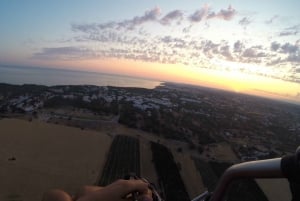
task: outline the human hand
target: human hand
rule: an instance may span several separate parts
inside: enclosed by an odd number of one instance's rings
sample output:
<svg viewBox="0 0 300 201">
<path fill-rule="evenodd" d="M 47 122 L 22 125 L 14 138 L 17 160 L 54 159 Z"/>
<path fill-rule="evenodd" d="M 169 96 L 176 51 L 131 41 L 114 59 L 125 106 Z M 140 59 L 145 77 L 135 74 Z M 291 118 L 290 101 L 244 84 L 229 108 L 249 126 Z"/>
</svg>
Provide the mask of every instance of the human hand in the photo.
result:
<svg viewBox="0 0 300 201">
<path fill-rule="evenodd" d="M 82 189 L 73 199 L 66 193 L 60 190 L 53 190 L 44 196 L 43 201 L 127 201 L 131 200 L 130 194 L 133 192 L 138 192 L 137 201 L 152 201 L 152 191 L 148 188 L 148 184 L 140 180 L 119 180 L 105 187 L 91 186 L 87 186 Z"/>
</svg>

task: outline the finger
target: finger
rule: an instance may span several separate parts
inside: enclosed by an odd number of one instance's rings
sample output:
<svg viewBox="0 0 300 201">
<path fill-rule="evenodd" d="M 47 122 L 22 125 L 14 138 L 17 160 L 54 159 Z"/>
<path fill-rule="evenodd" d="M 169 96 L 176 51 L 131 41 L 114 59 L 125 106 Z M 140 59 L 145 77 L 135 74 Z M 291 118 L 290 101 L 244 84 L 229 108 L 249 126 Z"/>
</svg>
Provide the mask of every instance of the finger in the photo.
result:
<svg viewBox="0 0 300 201">
<path fill-rule="evenodd" d="M 138 197 L 138 201 L 153 201 L 152 195 L 143 195 Z"/>
<path fill-rule="evenodd" d="M 147 192 L 144 193 L 139 195 L 138 197 L 138 201 L 153 201 L 152 192 L 149 188 L 148 188 Z"/>
<path fill-rule="evenodd" d="M 142 194 L 145 193 L 147 193 L 148 189 L 148 184 L 140 180 L 118 180 L 118 181 L 110 185 L 115 185 L 116 191 L 117 192 L 119 192 L 119 196 L 120 195 L 123 197 L 129 194 L 129 193 L 137 191 Z"/>
<path fill-rule="evenodd" d="M 126 196 L 133 192 L 137 191 L 141 194 L 144 194 L 148 192 L 148 184 L 140 180 L 119 180 L 107 186 L 100 190 L 96 191 L 93 192 L 85 196 L 81 197 L 78 201 L 85 201 L 90 200 L 97 201 L 101 200 L 101 201 L 105 200 L 116 201 L 127 201 Z"/>
</svg>

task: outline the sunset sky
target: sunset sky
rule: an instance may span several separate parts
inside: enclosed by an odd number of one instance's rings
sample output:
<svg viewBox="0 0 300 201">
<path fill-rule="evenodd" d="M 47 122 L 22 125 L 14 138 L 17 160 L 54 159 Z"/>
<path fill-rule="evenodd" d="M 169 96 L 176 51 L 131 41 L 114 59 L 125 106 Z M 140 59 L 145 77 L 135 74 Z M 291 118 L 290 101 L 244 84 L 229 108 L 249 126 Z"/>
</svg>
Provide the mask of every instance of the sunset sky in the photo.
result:
<svg viewBox="0 0 300 201">
<path fill-rule="evenodd" d="M 172 81 L 203 85 L 276 98 L 288 99 L 300 102 L 300 0 L 242 0 L 213 0 L 209 1 L 181 0 L 151 0 L 78 1 L 70 0 L 32 1 L 5 0 L 0 2 L 0 65 L 30 66 L 56 68 L 61 68 L 129 75 L 166 81 Z"/>
</svg>

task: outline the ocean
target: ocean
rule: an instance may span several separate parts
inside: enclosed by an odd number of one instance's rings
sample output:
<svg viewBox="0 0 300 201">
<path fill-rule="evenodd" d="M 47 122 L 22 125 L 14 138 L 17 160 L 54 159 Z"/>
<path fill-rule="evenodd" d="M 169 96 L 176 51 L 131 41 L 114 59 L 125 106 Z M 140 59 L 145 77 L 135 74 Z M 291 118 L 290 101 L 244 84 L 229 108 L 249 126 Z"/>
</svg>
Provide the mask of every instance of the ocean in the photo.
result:
<svg viewBox="0 0 300 201">
<path fill-rule="evenodd" d="M 29 67 L 0 66 L 0 83 L 17 84 L 33 84 L 50 86 L 59 85 L 87 85 L 106 86 L 129 87 L 136 87 L 152 89 L 163 83 L 159 81 L 149 80 L 145 79 L 126 76 L 107 74 L 100 73 L 79 71 L 60 69 Z"/>
</svg>

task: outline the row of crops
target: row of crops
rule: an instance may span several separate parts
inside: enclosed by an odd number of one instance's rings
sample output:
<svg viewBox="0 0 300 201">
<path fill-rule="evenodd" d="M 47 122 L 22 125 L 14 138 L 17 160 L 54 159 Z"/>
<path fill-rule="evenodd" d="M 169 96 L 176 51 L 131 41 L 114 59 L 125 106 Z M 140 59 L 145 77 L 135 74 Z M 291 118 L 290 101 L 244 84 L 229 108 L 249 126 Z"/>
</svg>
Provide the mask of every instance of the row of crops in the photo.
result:
<svg viewBox="0 0 300 201">
<path fill-rule="evenodd" d="M 166 201 L 186 201 L 190 200 L 181 177 L 179 171 L 178 167 L 174 160 L 173 156 L 169 149 L 168 149 L 164 146 L 160 144 L 152 142 L 151 145 L 153 160 L 158 177 L 159 177 L 159 181 L 160 187 L 163 193 L 163 197 L 164 197 Z"/>
<path fill-rule="evenodd" d="M 103 171 L 100 179 L 97 185 L 102 186 L 108 185 L 116 180 L 121 179 L 129 173 L 134 173 L 140 177 L 140 157 L 139 140 L 133 137 L 118 135 L 114 139 L 111 145 Z M 173 156 L 169 149 L 162 145 L 157 143 L 151 142 L 152 160 L 154 164 L 158 177 L 159 189 L 166 201 L 186 201 L 190 200 L 181 177 L 179 171 L 178 167 L 174 160 Z M 147 159 L 151 161 L 151 158 Z"/>
<path fill-rule="evenodd" d="M 103 186 L 107 185 L 119 179 L 122 179 L 126 175 L 130 173 L 134 173 L 139 176 L 140 174 L 140 157 L 139 140 L 135 138 L 127 136 L 119 135 L 114 138 L 114 139 L 111 145 L 104 168 L 102 172 L 102 175 L 97 185 Z"/>
</svg>

